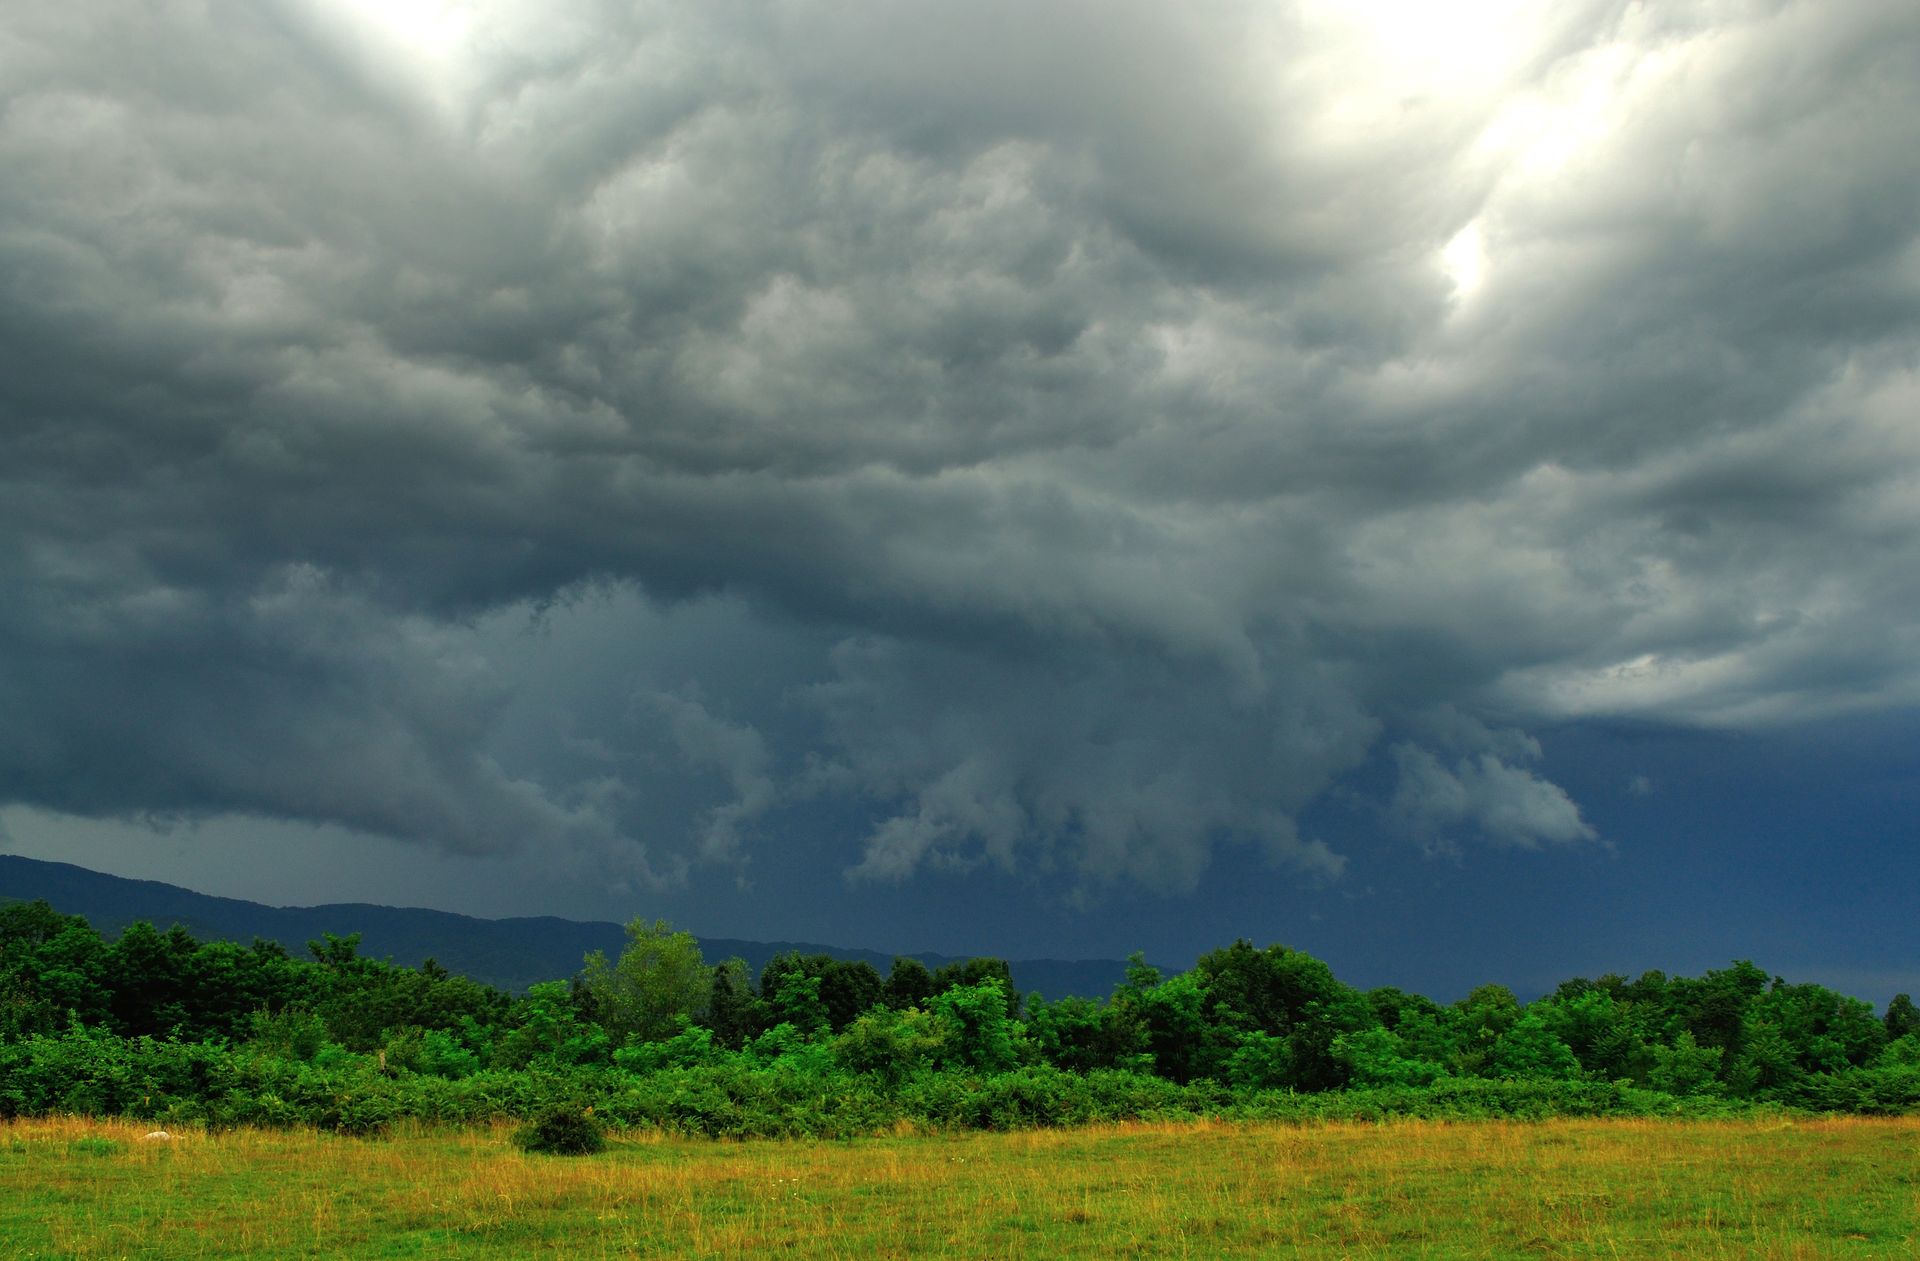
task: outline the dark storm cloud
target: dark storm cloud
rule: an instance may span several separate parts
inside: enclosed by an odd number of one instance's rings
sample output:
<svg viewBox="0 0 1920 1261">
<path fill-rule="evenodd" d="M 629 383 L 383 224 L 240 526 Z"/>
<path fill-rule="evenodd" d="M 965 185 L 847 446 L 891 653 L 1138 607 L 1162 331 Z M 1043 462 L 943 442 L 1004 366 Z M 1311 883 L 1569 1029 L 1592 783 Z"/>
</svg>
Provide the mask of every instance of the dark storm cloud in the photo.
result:
<svg viewBox="0 0 1920 1261">
<path fill-rule="evenodd" d="M 1324 878 L 1342 859 L 1295 827 L 1299 810 L 1376 755 L 1399 775 L 1383 814 L 1417 842 L 1578 843 L 1596 835 L 1523 728 L 1570 714 L 1642 713 L 1685 722 L 1779 721 L 1920 697 L 1916 316 L 1920 314 L 1920 162 L 1905 134 L 1920 104 L 1920 18 L 1898 5 L 1749 4 L 1402 10 L 1371 28 L 1340 5 L 931 5 L 383 6 L 384 19 L 290 1 L 28 14 L 0 53 L 0 790 L 11 800 L 82 814 L 235 812 L 329 822 L 470 852 L 549 844 L 666 880 L 695 862 L 743 863 L 783 807 L 824 798 L 865 803 L 882 819 L 849 865 L 855 879 L 902 880 L 926 865 L 1052 871 L 1065 884 L 1191 886 L 1223 837 Z M 787 641 L 777 678 L 749 685 L 723 655 L 668 669 L 644 603 L 628 645 L 570 667 L 622 710 L 544 741 L 520 696 L 540 644 L 498 633 L 501 617 L 582 617 L 581 592 L 637 587 L 653 605 L 727 592 L 725 641 Z M 713 796 L 663 823 L 674 768 L 712 778 Z"/>
</svg>

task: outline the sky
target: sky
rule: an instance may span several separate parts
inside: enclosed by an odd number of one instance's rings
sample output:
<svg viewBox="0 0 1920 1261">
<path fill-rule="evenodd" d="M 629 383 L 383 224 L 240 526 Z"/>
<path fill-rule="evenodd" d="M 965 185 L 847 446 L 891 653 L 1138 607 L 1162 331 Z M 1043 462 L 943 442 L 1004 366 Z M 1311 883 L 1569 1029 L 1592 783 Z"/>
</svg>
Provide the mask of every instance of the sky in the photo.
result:
<svg viewBox="0 0 1920 1261">
<path fill-rule="evenodd" d="M 1740 958 L 1882 1002 L 1920 974 L 1920 145 L 1920 7 L 1891 0 L 1021 2 L 173 0 L 142 6 L 27 6 L 0 32 L 0 850 L 284 905 L 367 900 L 491 915 L 662 916 L 701 934 L 1017 957 L 1149 957 L 1177 968 L 1238 937 L 1313 950 L 1346 979 L 1456 997 L 1483 981 L 1535 994 L 1574 974 L 1701 971 Z"/>
</svg>

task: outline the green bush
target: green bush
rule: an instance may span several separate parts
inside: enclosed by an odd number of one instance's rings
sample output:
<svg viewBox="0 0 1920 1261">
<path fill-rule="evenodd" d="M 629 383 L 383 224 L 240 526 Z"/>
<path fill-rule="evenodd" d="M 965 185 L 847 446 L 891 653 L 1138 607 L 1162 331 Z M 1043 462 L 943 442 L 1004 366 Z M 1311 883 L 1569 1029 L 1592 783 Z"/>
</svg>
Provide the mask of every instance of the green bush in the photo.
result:
<svg viewBox="0 0 1920 1261">
<path fill-rule="evenodd" d="M 548 1107 L 513 1135 L 515 1145 L 526 1151 L 562 1155 L 583 1155 L 601 1151 L 605 1145 L 604 1133 L 591 1108 L 568 1104 Z"/>
</svg>

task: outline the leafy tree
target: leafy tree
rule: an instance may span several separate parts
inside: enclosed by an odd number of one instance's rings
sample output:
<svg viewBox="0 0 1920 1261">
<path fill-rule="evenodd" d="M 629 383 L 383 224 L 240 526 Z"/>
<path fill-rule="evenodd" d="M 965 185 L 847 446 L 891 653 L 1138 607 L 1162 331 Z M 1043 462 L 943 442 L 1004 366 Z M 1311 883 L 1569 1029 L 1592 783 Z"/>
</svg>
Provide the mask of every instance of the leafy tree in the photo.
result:
<svg viewBox="0 0 1920 1261">
<path fill-rule="evenodd" d="M 1287 1078 L 1282 1084 L 1309 1091 L 1335 1088 L 1346 1083 L 1347 1066 L 1333 1050 L 1334 1039 L 1374 1024 L 1372 1009 L 1361 993 L 1339 982 L 1324 962 L 1306 953 L 1275 944 L 1260 951 L 1244 939 L 1200 957 L 1193 974 L 1206 995 L 1206 1023 L 1213 1028 L 1213 1054 L 1229 1054 L 1248 1043 L 1243 1034 L 1255 1031 L 1284 1041 Z"/>
<path fill-rule="evenodd" d="M 359 962 L 358 949 L 363 936 L 358 932 L 340 936 L 326 931 L 320 940 L 310 940 L 307 944 L 309 952 L 320 965 L 336 972 L 345 972 L 350 970 Z"/>
<path fill-rule="evenodd" d="M 883 989 L 883 1001 L 891 1008 L 923 1007 L 934 991 L 933 974 L 920 959 L 902 956 L 894 959 Z"/>
<path fill-rule="evenodd" d="M 634 1073 L 649 1073 L 669 1068 L 685 1068 L 714 1063 L 723 1058 L 724 1051 L 714 1045 L 714 1032 L 708 1027 L 688 1024 L 671 1038 L 654 1041 L 635 1041 L 613 1053 L 614 1062 L 622 1068 Z"/>
<path fill-rule="evenodd" d="M 772 1020 L 788 1020 L 804 1031 L 814 1030 L 815 1012 L 806 1004 L 791 1014 L 779 1010 L 779 996 L 791 976 L 802 976 L 817 982 L 816 990 L 823 1027 L 836 1033 L 845 1029 L 859 1016 L 884 998 L 885 984 L 876 969 L 863 961 L 842 960 L 826 954 L 803 955 L 794 951 L 776 956 L 764 966 L 760 980 L 761 999 L 770 1006 Z"/>
<path fill-rule="evenodd" d="M 1448 1013 L 1450 1031 L 1454 1045 L 1454 1066 L 1462 1076 L 1487 1076 L 1491 1068 L 1493 1047 L 1520 1019 L 1520 1005 L 1510 989 L 1495 983 L 1476 987 L 1463 999 L 1454 1004 Z"/>
<path fill-rule="evenodd" d="M 777 1022 L 791 1029 L 800 1037 L 810 1038 L 828 1029 L 829 1023 L 826 1005 L 820 996 L 822 976 L 797 969 L 774 972 L 775 991 L 767 1004 Z"/>
<path fill-rule="evenodd" d="M 1748 1019 L 1739 1039 L 1741 1052 L 1727 1079 L 1740 1094 L 1767 1098 L 1778 1097 L 1799 1084 L 1806 1077 L 1794 1048 L 1777 1026 L 1764 1018 L 1756 1016 Z"/>
<path fill-rule="evenodd" d="M 1009 1015 L 1004 987 L 998 978 L 990 976 L 972 984 L 951 986 L 930 1000 L 931 1013 L 949 1026 L 952 1032 L 945 1048 L 952 1063 L 987 1073 L 1005 1072 L 1018 1064 L 1025 1044 L 1024 1027 Z"/>
<path fill-rule="evenodd" d="M 1443 1017 L 1444 1009 L 1432 1000 L 1421 995 L 1408 993 L 1393 986 L 1370 989 L 1364 996 L 1375 1023 L 1388 1030 L 1397 1032 L 1405 1024 L 1425 1019 L 1436 1023 Z"/>
<path fill-rule="evenodd" d="M 1448 1010 L 1425 996 L 1406 993 L 1394 987 L 1381 987 L 1367 992 L 1365 996 L 1368 1007 L 1379 1026 L 1395 1035 L 1399 1048 L 1395 1054 L 1417 1062 L 1431 1064 L 1439 1075 L 1443 1077 L 1452 1058 L 1453 1046 L 1447 1027 Z M 1357 1062 L 1343 1055 L 1350 1065 Z"/>
<path fill-rule="evenodd" d="M 1690 1032 L 1683 1031 L 1671 1046 L 1658 1045 L 1651 1049 L 1652 1066 L 1648 1074 L 1648 1084 L 1654 1089 L 1681 1096 L 1718 1093 L 1722 1087 L 1718 1074 L 1723 1053 L 1720 1047 L 1700 1047 Z"/>
<path fill-rule="evenodd" d="M 884 982 L 877 970 L 865 961 L 831 959 L 821 973 L 821 1000 L 825 1007 L 830 1028 L 836 1032 L 846 1029 L 861 1015 L 882 1001 Z"/>
<path fill-rule="evenodd" d="M 1904 1037 L 1909 1034 L 1920 1033 L 1920 1008 L 1916 1008 L 1908 993 L 1899 993 L 1891 1000 L 1883 1018 L 1883 1027 L 1889 1041 Z"/>
<path fill-rule="evenodd" d="M 327 1026 L 319 1016 L 303 1008 L 290 1008 L 275 1012 L 258 1010 L 249 1017 L 247 1040 L 257 1048 L 277 1058 L 299 1062 L 311 1062 L 327 1041 Z"/>
<path fill-rule="evenodd" d="M 915 1008 L 902 1010 L 884 1006 L 874 1007 L 855 1020 L 834 1042 L 834 1059 L 852 1071 L 874 1075 L 890 1086 L 896 1086 L 915 1070 L 937 1061 L 946 1049 L 953 1026 L 947 1019 Z"/>
<path fill-rule="evenodd" d="M 199 944 L 177 924 L 163 935 L 146 921 L 135 921 L 107 951 L 106 968 L 116 983 L 110 1008 L 119 1031 L 126 1036 L 164 1036 L 178 1030 L 189 1033 L 187 963 Z"/>
<path fill-rule="evenodd" d="M 0 1038 L 57 1033 L 68 1025 L 70 1016 L 92 1027 L 110 1024 L 113 995 L 108 944 L 82 917 L 61 915 L 41 901 L 0 907 Z"/>
<path fill-rule="evenodd" d="M 1437 1059 L 1424 1058 L 1412 1049 L 1399 1033 L 1378 1024 L 1338 1035 L 1332 1045 L 1333 1054 L 1344 1064 L 1350 1084 L 1357 1086 L 1426 1086 L 1446 1075 L 1445 1063 Z M 1432 1017 L 1422 1015 L 1419 1019 L 1432 1028 Z M 1413 1022 L 1402 1023 L 1402 1029 Z"/>
<path fill-rule="evenodd" d="M 1710 971 L 1698 979 L 1675 978 L 1666 985 L 1665 1004 L 1671 1014 L 1664 1035 L 1655 1040 L 1673 1043 L 1682 1029 L 1692 1032 L 1699 1045 L 1722 1047 L 1728 1065 L 1736 1061 L 1742 1051 L 1743 1039 L 1750 1026 L 1748 1006 L 1767 989 L 1768 975 L 1749 961 L 1736 961 L 1730 968 Z"/>
<path fill-rule="evenodd" d="M 57 911 L 45 899 L 29 902 L 14 902 L 0 903 L 0 960 L 10 960 L 50 941 L 71 927 L 90 927 L 84 917 L 67 915 Z"/>
<path fill-rule="evenodd" d="M 1153 1073 L 1183 1083 L 1206 1077 L 1223 1077 L 1227 1056 L 1238 1042 L 1232 1031 L 1220 1038 L 1208 1024 L 1207 995 L 1197 973 L 1181 973 L 1144 989 L 1139 983 L 1153 969 L 1145 969 L 1117 991 L 1114 1000 L 1122 1021 L 1138 1029 Z"/>
<path fill-rule="evenodd" d="M 1496 1038 L 1489 1050 L 1484 1071 L 1492 1077 L 1511 1079 L 1570 1080 L 1580 1077 L 1580 1065 L 1570 1048 L 1552 1030 L 1541 1012 L 1528 1009 L 1507 1029 Z"/>
<path fill-rule="evenodd" d="M 712 1029 L 716 1042 L 724 1048 L 737 1050 L 767 1025 L 762 1004 L 753 992 L 749 966 L 743 959 L 733 957 L 713 967 L 705 1024 Z"/>
<path fill-rule="evenodd" d="M 1553 998 L 1537 1005 L 1552 1032 L 1569 1047 L 1586 1074 L 1601 1080 L 1640 1079 L 1652 1064 L 1651 1054 L 1633 1019 L 1635 1012 L 1633 1005 L 1618 1001 L 1611 990 L 1594 985 L 1576 989 L 1563 984 Z"/>
<path fill-rule="evenodd" d="M 974 957 L 961 962 L 945 964 L 933 973 L 933 991 L 937 993 L 956 987 L 976 985 L 983 981 L 992 980 L 999 983 L 1007 1005 L 1007 1014 L 1010 1018 L 1017 1017 L 1020 1011 L 1021 997 L 1013 982 L 1009 966 L 1005 960 L 991 957 Z"/>
<path fill-rule="evenodd" d="M 511 1029 L 495 1043 L 493 1054 L 494 1066 L 511 1070 L 522 1069 L 537 1063 L 556 1066 L 610 1062 L 611 1042 L 604 1029 L 583 1019 L 566 982 L 552 981 L 531 985 L 525 997 L 514 1005 L 509 1017 Z"/>
<path fill-rule="evenodd" d="M 1778 1029 L 1793 1051 L 1798 1067 L 1805 1072 L 1837 1072 L 1871 1063 L 1886 1043 L 1886 1030 L 1869 1005 L 1815 984 L 1791 985 L 1777 979 L 1768 991 L 1751 1002 L 1749 1015 Z"/>
<path fill-rule="evenodd" d="M 1234 1087 L 1244 1089 L 1273 1089 L 1291 1086 L 1296 1076 L 1288 1041 L 1256 1028 L 1239 1031 L 1236 1044 L 1227 1057 L 1223 1075 L 1225 1080 Z"/>
<path fill-rule="evenodd" d="M 1125 995 L 1136 996 L 1159 985 L 1163 978 L 1161 971 L 1147 962 L 1142 951 L 1134 951 L 1127 957 L 1123 982 L 1116 988 L 1115 999 Z"/>
<path fill-rule="evenodd" d="M 660 918 L 650 923 L 637 918 L 625 926 L 629 943 L 616 963 L 610 964 L 601 950 L 586 956 L 582 977 L 584 988 L 591 997 L 595 1017 L 616 1044 L 637 1036 L 644 1041 L 672 1037 L 686 1020 L 704 1016 L 712 996 L 712 978 L 702 958 L 698 943 L 691 933 L 674 931 L 668 922 Z"/>
<path fill-rule="evenodd" d="M 1027 1001 L 1026 1025 L 1031 1043 L 1042 1061 L 1066 1070 L 1083 1073 L 1099 1069 L 1130 1069 L 1150 1072 L 1152 1061 L 1144 1028 L 1124 1007 L 1071 996 L 1052 1003 L 1034 994 Z"/>
</svg>

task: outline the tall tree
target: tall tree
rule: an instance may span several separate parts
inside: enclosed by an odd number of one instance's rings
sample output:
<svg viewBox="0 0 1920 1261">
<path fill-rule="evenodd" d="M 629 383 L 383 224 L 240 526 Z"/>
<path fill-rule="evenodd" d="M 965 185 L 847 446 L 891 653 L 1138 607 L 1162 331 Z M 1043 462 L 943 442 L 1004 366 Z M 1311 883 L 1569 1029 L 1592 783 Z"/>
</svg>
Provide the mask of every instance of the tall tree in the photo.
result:
<svg viewBox="0 0 1920 1261">
<path fill-rule="evenodd" d="M 634 1036 L 650 1042 L 672 1036 L 684 1021 L 704 1016 L 712 993 L 712 978 L 692 933 L 675 931 L 663 918 L 650 923 L 637 918 L 626 925 L 628 944 L 617 962 L 611 964 L 600 950 L 586 956 L 582 977 L 599 1021 L 616 1044 Z"/>
<path fill-rule="evenodd" d="M 1883 1024 L 1888 1040 L 1894 1040 L 1911 1033 L 1920 1032 L 1920 1011 L 1907 993 L 1899 993 L 1891 1000 L 1883 1018 Z"/>
</svg>

